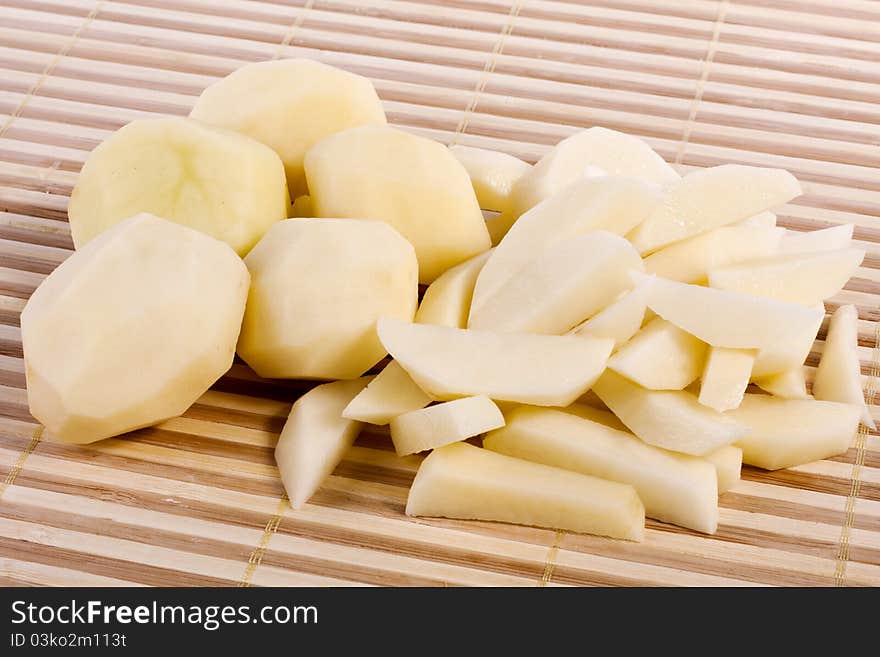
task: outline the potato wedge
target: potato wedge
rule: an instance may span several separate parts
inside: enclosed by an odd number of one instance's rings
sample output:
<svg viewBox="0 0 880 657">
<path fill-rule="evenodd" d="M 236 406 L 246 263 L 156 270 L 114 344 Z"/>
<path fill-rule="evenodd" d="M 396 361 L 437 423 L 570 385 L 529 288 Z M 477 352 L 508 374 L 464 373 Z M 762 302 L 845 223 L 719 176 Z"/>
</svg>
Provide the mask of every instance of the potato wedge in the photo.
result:
<svg viewBox="0 0 880 657">
<path fill-rule="evenodd" d="M 706 360 L 706 344 L 669 322 L 659 317 L 652 320 L 610 358 L 608 368 L 646 388 L 656 390 L 682 390 L 699 377 Z"/>
<path fill-rule="evenodd" d="M 415 316 L 415 321 L 419 323 L 447 326 L 458 328 L 466 328 L 474 288 L 479 273 L 493 251 L 489 250 L 470 259 L 446 271 L 427 288 Z"/>
<path fill-rule="evenodd" d="M 395 361 L 391 361 L 343 410 L 342 417 L 377 425 L 385 425 L 390 423 L 392 419 L 404 413 L 421 409 L 431 403 L 431 398 L 419 388 L 402 367 Z"/>
<path fill-rule="evenodd" d="M 505 425 L 505 420 L 501 412 L 492 400 L 485 396 L 474 396 L 441 403 L 436 405 L 402 414 L 392 419 L 390 425 L 391 438 L 398 456 L 403 456 L 437 448 L 475 436 Z"/>
<path fill-rule="evenodd" d="M 514 182 L 532 167 L 526 162 L 506 153 L 456 144 L 449 147 L 450 150 L 467 171 L 481 209 L 508 213 L 511 209 L 511 193 Z"/>
<path fill-rule="evenodd" d="M 823 251 L 832 251 L 852 247 L 852 240 L 854 229 L 854 224 L 842 224 L 824 229 L 802 232 L 787 230 L 780 243 L 779 254 L 788 254 L 811 253 Z"/>
<path fill-rule="evenodd" d="M 742 449 L 734 445 L 726 445 L 703 456 L 704 459 L 713 464 L 717 471 L 718 483 L 718 490 L 719 494 L 726 492 L 738 483 L 741 477 L 742 453 Z"/>
<path fill-rule="evenodd" d="M 753 378 L 752 382 L 763 390 L 775 396 L 790 399 L 804 399 L 808 398 L 806 387 L 805 370 L 803 366 L 797 366 L 777 374 Z"/>
<path fill-rule="evenodd" d="M 604 309 L 572 330 L 571 334 L 592 337 L 599 337 L 615 339 L 615 351 L 629 341 L 640 329 L 644 320 L 649 289 L 652 279 L 646 278 L 630 291 L 625 293 Z"/>
<path fill-rule="evenodd" d="M 734 349 L 722 347 L 710 347 L 703 372 L 698 400 L 702 404 L 721 412 L 738 407 L 749 383 L 751 373 L 757 354 L 756 349 Z"/>
</svg>

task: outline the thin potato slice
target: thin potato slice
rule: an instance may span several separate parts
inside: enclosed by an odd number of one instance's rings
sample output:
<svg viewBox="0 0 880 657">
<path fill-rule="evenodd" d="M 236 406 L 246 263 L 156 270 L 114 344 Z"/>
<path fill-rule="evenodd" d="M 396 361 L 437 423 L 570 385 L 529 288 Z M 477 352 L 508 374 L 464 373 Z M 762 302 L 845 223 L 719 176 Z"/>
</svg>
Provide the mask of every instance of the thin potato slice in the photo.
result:
<svg viewBox="0 0 880 657">
<path fill-rule="evenodd" d="M 500 410 L 487 396 L 474 396 L 450 401 L 402 414 L 391 420 L 390 427 L 391 438 L 398 456 L 403 456 L 436 448 L 473 437 L 504 425 L 505 420 Z"/>
<path fill-rule="evenodd" d="M 392 419 L 404 413 L 424 408 L 433 400 L 419 387 L 396 361 L 391 361 L 345 408 L 342 413 L 343 418 L 355 420 L 377 425 L 385 425 L 390 423 Z"/>
<path fill-rule="evenodd" d="M 445 272 L 430 285 L 425 292 L 416 314 L 414 322 L 446 326 L 458 328 L 466 328 L 474 288 L 479 273 L 493 251 L 489 250 Z"/>
<path fill-rule="evenodd" d="M 511 211 L 511 191 L 515 181 L 531 168 L 529 164 L 507 153 L 455 144 L 449 147 L 451 151 L 468 173 L 481 209 L 502 212 Z"/>
<path fill-rule="evenodd" d="M 734 445 L 727 445 L 703 456 L 703 458 L 714 465 L 717 471 L 718 483 L 718 490 L 719 494 L 726 492 L 738 483 L 741 477 L 742 453 L 742 449 Z"/>
<path fill-rule="evenodd" d="M 656 390 L 682 390 L 695 381 L 703 369 L 706 358 L 706 345 L 692 335 L 682 330 L 673 324 L 658 317 L 652 320 L 616 353 L 609 361 L 609 368 L 646 388 Z"/>
<path fill-rule="evenodd" d="M 733 349 L 722 347 L 712 347 L 709 351 L 702 377 L 698 400 L 701 404 L 722 412 L 738 407 L 748 385 L 757 353 L 756 349 Z"/>
<path fill-rule="evenodd" d="M 851 248 L 854 229 L 854 224 L 842 224 L 824 229 L 804 232 L 799 232 L 787 230 L 780 244 L 779 253 L 784 254 L 809 253 L 824 251 L 831 251 Z"/>
<path fill-rule="evenodd" d="M 648 294 L 652 279 L 647 277 L 633 289 L 626 293 L 604 309 L 572 330 L 571 334 L 592 337 L 600 337 L 615 339 L 615 350 L 619 348 L 630 340 L 640 329 L 644 320 L 647 303 Z"/>
<path fill-rule="evenodd" d="M 790 399 L 804 399 L 808 398 L 806 387 L 805 368 L 799 365 L 790 369 L 777 374 L 760 377 L 753 377 L 752 382 L 763 390 L 775 396 Z"/>
</svg>

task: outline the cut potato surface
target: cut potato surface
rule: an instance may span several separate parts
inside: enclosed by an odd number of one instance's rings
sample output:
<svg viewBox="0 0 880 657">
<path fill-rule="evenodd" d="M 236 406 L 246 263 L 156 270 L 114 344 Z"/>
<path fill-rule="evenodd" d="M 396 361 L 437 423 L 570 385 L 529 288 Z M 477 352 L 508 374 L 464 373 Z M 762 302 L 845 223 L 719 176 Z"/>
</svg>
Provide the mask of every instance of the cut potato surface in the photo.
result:
<svg viewBox="0 0 880 657">
<path fill-rule="evenodd" d="M 342 413 L 343 418 L 361 421 L 377 425 L 389 424 L 393 418 L 404 413 L 421 409 L 433 401 L 411 378 L 396 361 L 391 361 L 345 408 Z"/>
<path fill-rule="evenodd" d="M 742 449 L 734 445 L 726 445 L 702 457 L 716 467 L 718 482 L 718 490 L 719 494 L 726 492 L 735 486 L 739 481 L 741 476 L 742 454 Z"/>
<path fill-rule="evenodd" d="M 598 423 L 556 410 L 522 407 L 511 414 L 505 427 L 492 432 L 486 436 L 483 443 L 485 448 L 502 454 L 605 479 L 632 485 L 643 502 L 647 516 L 710 534 L 716 531 L 718 522 L 717 489 L 718 476 L 715 467 L 706 460 L 653 447 L 645 443 L 629 432 L 619 431 Z"/>
<path fill-rule="evenodd" d="M 286 218 L 289 201 L 283 167 L 277 155 L 263 144 L 242 135 L 183 118 L 135 120 L 107 138 L 87 158 L 71 195 L 68 210 L 72 238 L 76 247 L 80 248 L 107 228 L 138 213 L 146 212 L 203 232 L 229 244 L 240 255 L 246 254 L 274 222 Z"/>
<path fill-rule="evenodd" d="M 509 211 L 505 211 L 489 217 L 485 218 L 486 227 L 489 233 L 492 246 L 497 246 L 505 236 L 517 219 L 516 215 Z"/>
<path fill-rule="evenodd" d="M 353 378 L 361 375 L 387 355 L 376 334 L 376 320 L 383 315 L 411 321 L 415 313 L 418 291 L 416 258 L 412 246 L 387 224 L 376 221 L 336 219 L 289 219 L 276 224 L 244 260 L 253 277 L 237 352 L 260 376 L 272 378 Z"/>
<path fill-rule="evenodd" d="M 645 258 L 645 272 L 671 280 L 689 283 L 706 283 L 709 271 L 728 265 L 770 255 L 775 253 L 786 229 L 749 225 L 736 225 L 717 228 L 708 232 L 670 245 Z"/>
<path fill-rule="evenodd" d="M 575 335 L 610 338 L 615 340 L 615 349 L 618 349 L 640 330 L 644 320 L 649 289 L 652 279 L 647 277 L 639 283 L 634 289 L 624 294 L 603 310 L 573 329 L 571 333 Z"/>
<path fill-rule="evenodd" d="M 739 225 L 748 226 L 755 226 L 772 228 L 777 226 L 777 217 L 775 213 L 768 211 L 763 211 L 738 223 Z"/>
<path fill-rule="evenodd" d="M 712 346 L 759 350 L 753 370 L 753 377 L 779 373 L 803 364 L 812 346 L 825 313 L 820 310 L 741 293 L 675 282 L 657 278 L 651 286 L 648 305 L 657 314 Z"/>
<path fill-rule="evenodd" d="M 803 366 L 797 366 L 778 374 L 753 378 L 752 382 L 763 390 L 775 396 L 790 399 L 804 399 L 808 398 L 806 387 L 805 370 Z"/>
<path fill-rule="evenodd" d="M 558 335 L 566 332 L 581 322 L 609 305 L 618 297 L 633 286 L 631 271 L 642 271 L 643 263 L 637 252 L 624 238 L 606 231 L 596 231 L 579 235 L 549 248 L 522 269 L 479 306 L 472 306 L 467 327 L 474 329 Z"/>
<path fill-rule="evenodd" d="M 608 427 L 622 431 L 628 431 L 626 426 L 610 411 L 600 409 L 581 402 L 576 402 L 565 407 L 554 409 L 564 412 L 569 413 L 581 418 L 602 424 Z M 543 407 L 534 407 L 538 409 Z"/>
<path fill-rule="evenodd" d="M 808 253 L 823 251 L 832 251 L 851 247 L 854 228 L 854 224 L 843 224 L 820 230 L 801 232 L 787 230 L 780 244 L 779 252 L 783 254 Z"/>
<path fill-rule="evenodd" d="M 303 162 L 306 152 L 316 143 L 328 135 L 363 124 L 385 124 L 386 120 L 382 105 L 371 82 L 366 78 L 310 59 L 283 59 L 245 65 L 205 89 L 192 109 L 190 116 L 206 123 L 239 132 L 265 144 L 277 153 L 283 162 L 292 196 L 307 193 Z"/>
<path fill-rule="evenodd" d="M 291 206 L 289 214 L 290 218 L 308 218 L 314 216 L 314 211 L 311 200 L 311 197 L 306 194 L 295 199 Z"/>
<path fill-rule="evenodd" d="M 682 390 L 697 378 L 703 369 L 706 358 L 706 345 L 695 337 L 663 319 L 658 317 L 652 320 L 616 353 L 609 361 L 608 367 L 645 388 L 657 390 Z"/>
<path fill-rule="evenodd" d="M 427 284 L 452 267 L 490 248 L 490 238 L 467 172 L 446 147 L 439 143 L 386 126 L 370 125 L 339 132 L 319 142 L 305 156 L 305 170 L 314 207 L 318 216 L 376 219 L 390 223 L 412 244 L 418 257 L 420 282 Z"/>
<path fill-rule="evenodd" d="M 841 290 L 863 261 L 865 250 L 851 248 L 843 250 L 772 256 L 712 270 L 709 274 L 709 282 L 712 287 L 765 297 L 785 302 L 813 306 L 832 296 Z"/>
<path fill-rule="evenodd" d="M 245 266 L 229 246 L 202 233 L 145 213 L 114 225 L 72 255 L 40 284 L 21 313 L 21 327 L 30 412 L 60 440 L 73 443 L 89 443 L 153 424 L 181 414 L 231 367 L 250 280 Z"/>
<path fill-rule="evenodd" d="M 456 144 L 449 147 L 450 150 L 467 171 L 479 204 L 482 209 L 503 212 L 511 211 L 511 193 L 513 185 L 521 176 L 531 168 L 529 164 L 509 154 L 480 148 L 464 146 Z"/>
<path fill-rule="evenodd" d="M 771 470 L 796 466 L 842 454 L 847 451 L 857 431 L 861 412 L 860 405 L 816 400 L 787 400 L 759 394 L 746 394 L 740 407 L 730 412 L 731 416 L 748 428 L 748 433 L 735 443 L 743 449 L 743 463 Z"/>
<path fill-rule="evenodd" d="M 624 133 L 600 127 L 594 127 L 575 134 L 561 141 L 516 182 L 513 191 L 514 208 L 517 214 L 522 214 L 576 180 L 592 174 L 598 168 L 608 175 L 629 177 L 660 185 L 674 182 L 681 177 L 641 139 Z"/>
<path fill-rule="evenodd" d="M 655 187 L 633 179 L 608 177 L 575 182 L 519 218 L 498 245 L 481 272 L 474 291 L 473 306 L 477 309 L 528 264 L 538 258 L 550 247 L 587 232 L 601 230 L 623 235 L 645 218 L 659 202 L 660 194 Z"/>
<path fill-rule="evenodd" d="M 728 416 L 700 404 L 695 396 L 685 391 L 654 391 L 646 389 L 609 370 L 594 383 L 593 389 L 600 398 L 629 429 L 646 443 L 669 450 L 699 456 L 703 456 L 723 446 L 741 439 L 746 433 L 747 427 Z"/>
<path fill-rule="evenodd" d="M 605 368 L 613 344 L 613 340 L 572 336 L 548 336 L 524 334 L 506 334 L 409 323 L 389 318 L 381 318 L 378 324 L 378 332 L 383 345 L 425 392 L 437 399 L 448 400 L 469 396 L 485 395 L 495 400 L 550 406 L 566 406 L 586 392 Z"/>
<path fill-rule="evenodd" d="M 662 202 L 652 214 L 627 236 L 642 255 L 651 253 L 672 243 L 700 234 L 717 227 L 741 221 L 761 212 L 786 203 L 801 194 L 801 188 L 794 176 L 784 170 L 729 164 L 693 172 L 669 187 Z"/>
<path fill-rule="evenodd" d="M 505 425 L 505 420 L 499 408 L 487 396 L 474 396 L 446 402 L 418 410 L 411 411 L 398 416 L 391 420 L 390 427 L 391 438 L 398 456 L 403 456 L 436 448 L 466 439 Z"/>
<path fill-rule="evenodd" d="M 331 474 L 355 440 L 363 423 L 341 417 L 342 411 L 350 402 L 368 383 L 372 376 L 353 380 L 339 381 L 318 386 L 299 398 L 292 407 L 275 449 L 275 457 L 290 504 L 295 509 L 301 508 L 319 487 L 325 478 Z"/>
<path fill-rule="evenodd" d="M 455 443 L 433 451 L 422 463 L 410 490 L 406 508 L 407 515 L 498 521 L 607 536 L 641 542 L 644 535 L 644 506 L 632 486 L 509 457 L 464 443 Z"/>
<path fill-rule="evenodd" d="M 861 368 L 857 352 L 858 340 L 858 314 L 854 305 L 843 305 L 837 309 L 831 318 L 823 352 L 814 378 L 812 390 L 816 399 L 841 402 L 858 405 L 862 408 L 862 422 L 871 429 L 877 429 L 865 400 L 862 383 Z"/>
<path fill-rule="evenodd" d="M 415 317 L 415 322 L 461 328 L 466 328 L 475 283 L 479 274 L 493 250 L 489 250 L 470 259 L 448 270 L 435 280 L 425 291 Z"/>
<path fill-rule="evenodd" d="M 712 347 L 709 351 L 702 377 L 698 400 L 701 404 L 722 412 L 738 407 L 748 386 L 757 351 L 753 349 L 734 349 L 722 347 Z"/>
</svg>

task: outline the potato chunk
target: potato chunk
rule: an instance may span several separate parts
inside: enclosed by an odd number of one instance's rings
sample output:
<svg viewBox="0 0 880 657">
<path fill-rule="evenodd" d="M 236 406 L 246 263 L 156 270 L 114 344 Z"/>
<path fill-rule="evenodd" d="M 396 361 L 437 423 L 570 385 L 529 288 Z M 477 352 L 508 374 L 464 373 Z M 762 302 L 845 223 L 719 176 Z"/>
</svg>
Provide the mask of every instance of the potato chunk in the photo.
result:
<svg viewBox="0 0 880 657">
<path fill-rule="evenodd" d="M 425 291 L 414 320 L 419 323 L 466 328 L 474 288 L 479 273 L 493 250 L 489 250 L 470 259 L 446 271 L 432 283 Z"/>
<path fill-rule="evenodd" d="M 203 232 L 227 243 L 242 257 L 252 248 L 273 223 L 286 217 L 289 203 L 283 167 L 278 157 L 271 149 L 245 136 L 182 118 L 135 120 L 110 136 L 91 153 L 82 169 L 71 196 L 68 211 L 74 245 L 79 248 L 111 226 L 137 213 L 147 212 Z"/>
<path fill-rule="evenodd" d="M 402 414 L 391 420 L 390 427 L 391 438 L 398 456 L 403 456 L 436 448 L 481 434 L 504 425 L 504 417 L 495 403 L 486 396 L 475 396 L 450 401 Z"/>
<path fill-rule="evenodd" d="M 424 408 L 433 400 L 419 387 L 396 361 L 391 361 L 345 408 L 342 413 L 342 417 L 378 425 L 386 425 L 399 415 Z"/>
<path fill-rule="evenodd" d="M 417 302 L 417 264 L 413 247 L 391 227 L 379 221 L 336 219 L 289 219 L 276 224 L 245 259 L 252 276 L 251 289 L 238 346 L 238 354 L 261 376 L 276 378 L 353 378 L 359 376 L 381 360 L 387 353 L 376 335 L 376 321 L 381 315 L 412 321 Z"/>
<path fill-rule="evenodd" d="M 284 59 L 254 63 L 242 67 L 206 88 L 191 111 L 191 117 L 209 124 L 240 132 L 272 148 L 282 159 L 292 197 L 307 193 L 303 163 L 306 152 L 316 143 L 331 134 L 364 124 L 385 124 L 386 120 L 382 105 L 371 82 L 366 78 L 313 60 L 303 59 Z"/>
<path fill-rule="evenodd" d="M 439 143 L 386 126 L 363 126 L 332 135 L 315 145 L 305 156 L 305 170 L 314 209 L 318 216 L 378 219 L 391 224 L 414 246 L 419 262 L 419 281 L 427 284 L 452 267 L 490 248 L 490 238 L 467 172 L 446 147 Z"/>
<path fill-rule="evenodd" d="M 609 361 L 609 368 L 648 389 L 661 390 L 682 390 L 692 383 L 700 374 L 706 359 L 706 345 L 694 336 L 682 330 L 673 324 L 658 317 L 652 320 L 616 353 Z"/>
<path fill-rule="evenodd" d="M 242 262 L 226 244 L 196 231 L 145 213 L 114 225 L 68 258 L 36 289 L 21 315 L 22 336 L 31 413 L 59 439 L 70 443 L 88 443 L 153 424 L 181 414 L 231 366 L 247 294 L 249 275 Z"/>
<path fill-rule="evenodd" d="M 455 144 L 449 148 L 468 173 L 481 208 L 501 212 L 509 211 L 511 190 L 515 181 L 531 168 L 529 164 L 507 153 Z"/>
</svg>

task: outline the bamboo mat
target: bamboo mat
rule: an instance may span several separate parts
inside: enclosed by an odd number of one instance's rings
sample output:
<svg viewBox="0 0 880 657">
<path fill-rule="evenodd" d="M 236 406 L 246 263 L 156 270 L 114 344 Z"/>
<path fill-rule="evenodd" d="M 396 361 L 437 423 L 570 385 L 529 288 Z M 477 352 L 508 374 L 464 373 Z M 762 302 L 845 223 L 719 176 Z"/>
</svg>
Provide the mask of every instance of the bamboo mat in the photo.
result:
<svg viewBox="0 0 880 657">
<path fill-rule="evenodd" d="M 780 224 L 802 231 L 850 221 L 868 254 L 856 277 L 826 307 L 853 302 L 860 311 L 860 352 L 866 389 L 877 419 L 880 347 L 880 3 L 869 0 L 418 0 L 294 0 L 262 3 L 233 0 L 1 0 L 0 30 L 0 478 L 0 585 L 880 585 L 880 437 L 863 431 L 845 456 L 775 473 L 745 468 L 741 484 L 721 498 L 720 532 L 711 538 L 651 521 L 643 545 L 502 524 L 407 519 L 402 512 L 418 458 L 396 458 L 386 434 L 367 432 L 306 508 L 295 513 L 286 504 L 271 452 L 292 401 L 306 385 L 262 381 L 240 362 L 182 418 L 85 448 L 52 443 L 27 412 L 18 316 L 28 295 L 72 250 L 65 210 L 69 193 L 87 153 L 104 137 L 133 118 L 186 114 L 202 88 L 246 62 L 289 56 L 309 56 L 372 78 L 393 124 L 440 141 L 496 148 L 533 161 L 559 139 L 582 127 L 598 124 L 640 135 L 682 171 L 729 162 L 789 168 L 803 183 L 806 194 L 779 212 Z M 822 342 L 808 360 L 815 367 Z"/>
</svg>

